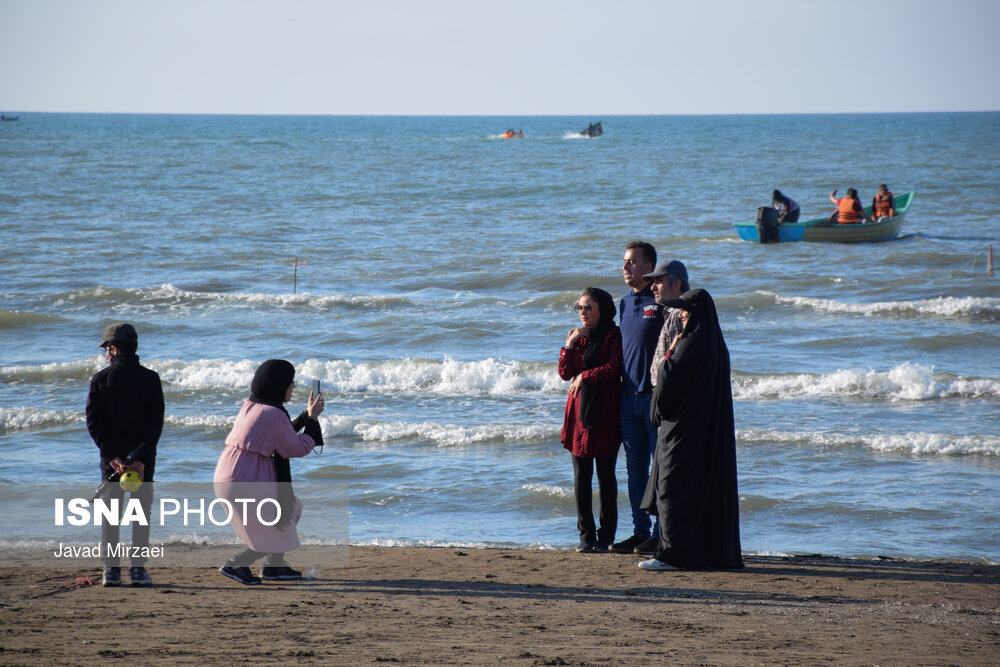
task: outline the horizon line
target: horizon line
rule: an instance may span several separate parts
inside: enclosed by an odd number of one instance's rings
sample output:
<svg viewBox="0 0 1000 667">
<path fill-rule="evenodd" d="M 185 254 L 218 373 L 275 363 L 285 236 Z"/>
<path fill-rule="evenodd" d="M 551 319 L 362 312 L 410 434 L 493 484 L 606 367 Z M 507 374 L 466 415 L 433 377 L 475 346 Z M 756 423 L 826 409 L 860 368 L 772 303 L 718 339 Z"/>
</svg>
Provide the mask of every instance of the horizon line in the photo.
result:
<svg viewBox="0 0 1000 667">
<path fill-rule="evenodd" d="M 553 118 L 568 117 L 591 118 L 652 117 L 749 116 L 813 116 L 836 115 L 883 115 L 969 113 L 999 113 L 1000 109 L 985 109 L 969 110 L 943 109 L 942 110 L 902 111 L 851 111 L 809 112 L 718 112 L 696 113 L 656 113 L 562 114 L 552 113 L 530 114 L 478 113 L 338 113 L 312 112 L 209 112 L 187 111 L 76 111 L 54 110 L 17 110 L 3 111 L 2 115 L 49 114 L 111 115 L 213 116 L 259 116 L 292 117 L 304 116 L 315 117 L 398 117 L 402 118 L 427 117 L 439 117 L 444 118 L 467 117 Z"/>
</svg>

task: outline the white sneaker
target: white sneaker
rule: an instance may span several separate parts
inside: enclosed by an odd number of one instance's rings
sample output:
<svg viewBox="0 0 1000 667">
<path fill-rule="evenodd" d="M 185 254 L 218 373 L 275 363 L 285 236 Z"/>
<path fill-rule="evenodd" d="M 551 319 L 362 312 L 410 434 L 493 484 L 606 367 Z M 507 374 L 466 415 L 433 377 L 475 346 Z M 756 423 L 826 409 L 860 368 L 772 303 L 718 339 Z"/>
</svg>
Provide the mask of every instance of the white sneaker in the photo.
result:
<svg viewBox="0 0 1000 667">
<path fill-rule="evenodd" d="M 679 570 L 679 568 L 654 558 L 643 561 L 638 564 L 639 567 L 645 570 L 652 571 L 672 571 Z"/>
</svg>

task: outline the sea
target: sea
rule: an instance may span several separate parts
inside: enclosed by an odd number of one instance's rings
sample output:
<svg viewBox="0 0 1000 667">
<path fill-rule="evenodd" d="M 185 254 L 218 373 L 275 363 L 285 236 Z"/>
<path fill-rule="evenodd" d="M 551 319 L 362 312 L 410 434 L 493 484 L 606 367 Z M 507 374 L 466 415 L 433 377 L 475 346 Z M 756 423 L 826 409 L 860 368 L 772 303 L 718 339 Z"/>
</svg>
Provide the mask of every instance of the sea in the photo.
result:
<svg viewBox="0 0 1000 667">
<path fill-rule="evenodd" d="M 258 364 L 269 358 L 288 358 L 298 370 L 292 415 L 304 408 L 310 380 L 319 379 L 326 400 L 324 453 L 292 461 L 293 478 L 305 484 L 349 488 L 349 544 L 572 549 L 577 542 L 571 458 L 559 441 L 567 385 L 556 376 L 557 351 L 577 319 L 570 307 L 588 285 L 623 296 L 622 256 L 629 240 L 651 241 L 662 259 L 679 259 L 687 265 L 692 286 L 708 289 L 715 299 L 732 364 L 742 542 L 745 553 L 1000 561 L 1000 276 L 990 275 L 991 248 L 1000 249 L 1000 113 L 557 117 L 263 116 L 21 113 L 17 122 L 0 123 L 0 483 L 0 513 L 9 518 L 0 545 L 58 539 L 53 525 L 16 521 L 36 482 L 99 483 L 98 455 L 83 418 L 89 379 L 106 364 L 96 349 L 105 326 L 127 320 L 139 330 L 141 360 L 162 377 L 167 417 L 158 452 L 158 481 L 208 481 Z M 829 191 L 855 187 L 866 204 L 883 182 L 897 193 L 916 191 L 899 237 L 881 242 L 758 244 L 739 240 L 731 223 L 751 220 L 776 188 L 800 202 L 803 220 L 830 214 Z M 618 457 L 619 540 L 631 535 L 624 453 Z M 324 533 L 322 492 L 304 507 L 313 517 L 306 540 L 344 539 Z M 197 531 L 156 534 L 154 540 L 198 540 Z M 600 119 L 606 133 L 590 140 L 578 132 Z M 524 129 L 524 139 L 500 139 L 507 128 Z"/>
</svg>

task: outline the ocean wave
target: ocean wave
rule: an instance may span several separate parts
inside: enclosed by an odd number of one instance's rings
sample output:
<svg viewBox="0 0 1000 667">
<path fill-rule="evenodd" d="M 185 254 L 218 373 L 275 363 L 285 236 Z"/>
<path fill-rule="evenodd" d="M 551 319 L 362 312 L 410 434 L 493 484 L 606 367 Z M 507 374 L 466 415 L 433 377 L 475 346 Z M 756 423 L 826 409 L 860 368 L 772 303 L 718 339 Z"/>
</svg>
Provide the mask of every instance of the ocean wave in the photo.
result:
<svg viewBox="0 0 1000 667">
<path fill-rule="evenodd" d="M 297 365 L 297 372 L 302 382 L 319 379 L 327 393 L 385 393 L 414 392 L 449 395 L 514 395 L 529 392 L 565 392 L 565 383 L 559 379 L 553 363 L 503 361 L 492 358 L 475 361 L 457 361 L 447 357 L 440 361 L 412 359 L 354 363 L 346 360 L 324 361 L 309 359 Z M 190 389 L 227 389 L 242 390 L 249 385 L 259 361 L 202 360 L 191 362 L 168 360 L 148 362 L 148 366 L 159 373 L 164 383 Z"/>
<path fill-rule="evenodd" d="M 0 367 L 0 380 L 10 383 L 26 382 L 37 383 L 53 382 L 64 380 L 89 380 L 92 375 L 104 367 L 105 363 L 99 353 L 91 357 L 83 360 L 29 366 L 24 365 Z"/>
<path fill-rule="evenodd" d="M 0 309 L 0 330 L 23 328 L 41 323 L 58 322 L 62 322 L 66 319 L 56 315 L 37 313 L 29 311 L 13 310 Z"/>
<path fill-rule="evenodd" d="M 785 296 L 773 292 L 763 291 L 758 293 L 772 298 L 778 304 L 789 304 L 797 307 L 832 313 L 870 316 L 891 315 L 921 317 L 925 316 L 974 318 L 991 321 L 1000 319 L 1000 298 L 978 297 L 940 297 L 908 301 L 893 301 L 869 303 L 855 303 L 806 297 Z"/>
<path fill-rule="evenodd" d="M 164 421 L 165 425 L 187 428 L 200 428 L 216 430 L 230 430 L 236 422 L 236 414 L 235 413 L 226 416 L 218 415 L 187 415 L 179 416 L 169 415 L 165 416 Z"/>
<path fill-rule="evenodd" d="M 539 542 L 527 543 L 507 541 L 412 539 L 400 538 L 343 539 L 339 538 L 323 538 L 312 536 L 301 536 L 302 544 L 309 546 L 345 546 L 406 547 L 486 549 L 508 549 L 512 548 L 545 551 L 563 551 L 568 547 Z M 157 539 L 157 543 L 167 548 L 178 546 L 219 546 L 238 545 L 239 541 L 230 531 L 223 534 L 175 533 Z M 53 550 L 61 543 L 67 543 L 64 539 L 48 538 L 2 538 L 0 542 L 0 548 L 15 550 Z M 91 544 L 94 540 L 88 540 L 79 544 Z M 320 564 L 320 569 L 327 569 Z"/>
<path fill-rule="evenodd" d="M 362 309 L 392 306 L 405 306 L 413 303 L 407 297 L 396 295 L 358 295 L 297 293 L 229 292 L 196 291 L 180 289 L 170 284 L 163 284 L 158 287 L 116 288 L 102 286 L 66 292 L 53 297 L 52 305 L 56 307 L 106 305 L 118 307 L 126 303 L 132 308 L 151 306 L 185 307 L 246 305 L 251 306 L 270 306 L 287 308 L 302 307 L 328 309 L 351 307 Z"/>
<path fill-rule="evenodd" d="M 807 432 L 788 432 L 765 429 L 737 429 L 736 435 L 738 444 L 750 444 L 760 442 L 817 446 L 843 447 L 861 445 L 880 452 L 922 455 L 977 455 L 1000 456 L 1000 435 L 992 434 L 955 435 L 951 434 L 912 432 L 897 434 L 831 434 Z"/>
<path fill-rule="evenodd" d="M 30 407 L 0 407 L 0 435 L 6 435 L 14 432 L 60 426 L 65 426 L 82 423 L 84 419 L 84 411 L 42 409 Z"/>
<path fill-rule="evenodd" d="M 365 443 L 387 443 L 404 440 L 427 441 L 439 447 L 461 447 L 473 445 L 514 443 L 521 444 L 534 444 L 557 440 L 560 432 L 559 426 L 487 424 L 472 426 L 463 426 L 430 422 L 386 422 L 369 419 L 345 416 L 324 416 L 320 420 L 326 439 L 342 436 L 358 436 Z"/>
<path fill-rule="evenodd" d="M 565 390 L 565 383 L 557 377 L 554 363 L 505 361 L 489 358 L 477 361 L 457 361 L 446 356 L 442 361 L 407 359 L 373 362 L 352 363 L 347 361 L 322 362 L 314 360 L 306 361 L 301 367 L 301 373 L 321 380 L 340 392 L 390 392 L 413 391 L 436 394 L 513 395 L 529 392 L 549 392 Z"/>
<path fill-rule="evenodd" d="M 447 357 L 442 360 L 401 359 L 378 362 L 322 361 L 310 359 L 296 365 L 301 382 L 316 379 L 321 380 L 327 393 L 381 393 L 414 392 L 450 395 L 515 395 L 527 392 L 564 392 L 566 384 L 556 376 L 555 363 L 504 361 L 492 358 L 475 361 L 457 361 Z M 159 374 L 166 390 L 177 388 L 192 390 L 220 389 L 241 391 L 248 387 L 260 360 L 238 360 L 204 359 L 192 361 L 144 359 L 143 364 Z M 105 365 L 99 354 L 85 360 L 30 366 L 14 366 L 0 367 L 0 379 L 7 382 L 25 382 L 42 383 L 69 380 L 87 380 Z"/>
<path fill-rule="evenodd" d="M 20 431 L 67 426 L 82 426 L 85 422 L 85 412 L 81 410 L 58 410 L 29 407 L 0 407 L 0 436 Z M 166 415 L 164 419 L 165 425 L 188 428 L 203 428 L 217 430 L 229 430 L 235 422 L 235 414 L 225 416 L 217 415 L 184 415 L 180 416 Z"/>
<path fill-rule="evenodd" d="M 934 372 L 932 368 L 906 362 L 886 371 L 844 369 L 821 375 L 809 374 L 767 375 L 757 376 L 735 372 L 733 378 L 733 399 L 746 401 L 836 397 L 875 398 L 883 400 L 904 401 L 957 397 L 968 398 L 1000 398 L 1000 380 L 992 378 L 974 378 Z"/>
<path fill-rule="evenodd" d="M 519 490 L 524 491 L 531 495 L 535 495 L 556 498 L 572 498 L 574 494 L 573 488 L 567 488 L 546 484 L 534 483 L 520 486 Z"/>
<path fill-rule="evenodd" d="M 446 357 L 442 360 L 411 359 L 407 358 L 376 362 L 324 361 L 309 359 L 296 365 L 300 384 L 319 379 L 327 394 L 377 393 L 382 394 L 414 393 L 450 396 L 519 396 L 527 393 L 553 395 L 565 394 L 567 385 L 558 376 L 553 362 L 504 361 L 494 358 L 472 361 L 459 361 Z M 756 374 L 733 371 L 733 399 L 748 401 L 848 397 L 897 401 L 926 400 L 944 398 L 1000 398 L 1000 379 L 970 377 L 936 372 L 931 368 L 907 362 L 885 371 L 844 369 L 825 374 Z M 146 359 L 143 363 L 160 375 L 166 393 L 178 390 L 218 390 L 242 392 L 248 387 L 260 360 L 238 360 L 204 359 L 192 361 Z M 0 380 L 10 383 L 54 384 L 64 381 L 86 381 L 106 364 L 97 354 L 85 360 L 30 366 L 0 367 Z"/>
</svg>

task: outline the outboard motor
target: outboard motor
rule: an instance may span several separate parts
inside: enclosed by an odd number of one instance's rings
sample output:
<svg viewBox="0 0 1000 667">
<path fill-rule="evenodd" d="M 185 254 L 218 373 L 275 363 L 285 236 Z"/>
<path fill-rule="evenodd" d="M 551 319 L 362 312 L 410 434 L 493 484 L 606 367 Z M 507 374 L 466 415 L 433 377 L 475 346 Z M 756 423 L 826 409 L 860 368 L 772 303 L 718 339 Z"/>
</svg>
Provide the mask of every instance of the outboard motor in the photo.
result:
<svg viewBox="0 0 1000 667">
<path fill-rule="evenodd" d="M 759 243 L 775 243 L 779 242 L 779 231 L 780 223 L 778 222 L 779 214 L 777 210 L 771 207 L 758 207 L 756 215 L 756 224 Z"/>
</svg>

